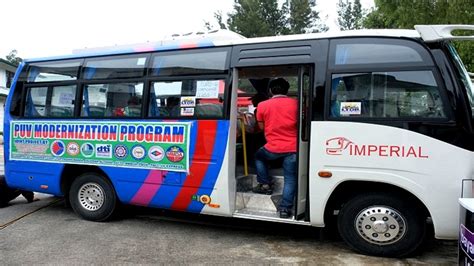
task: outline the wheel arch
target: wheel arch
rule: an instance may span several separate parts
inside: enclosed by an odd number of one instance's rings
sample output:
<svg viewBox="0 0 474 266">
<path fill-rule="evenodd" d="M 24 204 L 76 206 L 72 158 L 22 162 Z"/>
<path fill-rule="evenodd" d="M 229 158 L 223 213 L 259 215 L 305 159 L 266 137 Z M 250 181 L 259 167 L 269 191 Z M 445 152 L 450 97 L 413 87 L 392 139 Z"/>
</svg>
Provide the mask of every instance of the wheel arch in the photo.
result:
<svg viewBox="0 0 474 266">
<path fill-rule="evenodd" d="M 66 199 L 69 197 L 69 190 L 71 186 L 73 181 L 82 174 L 91 172 L 99 174 L 105 178 L 113 185 L 109 177 L 100 167 L 96 166 L 89 165 L 85 165 L 67 164 L 64 168 L 61 175 L 60 182 L 61 193 L 62 192 Z"/>
<path fill-rule="evenodd" d="M 344 181 L 337 186 L 331 194 L 325 206 L 324 215 L 325 224 L 327 224 L 337 217 L 337 212 L 342 208 L 343 204 L 358 195 L 376 192 L 380 193 L 381 192 L 389 193 L 389 195 L 395 195 L 412 202 L 416 208 L 420 211 L 424 218 L 429 218 L 431 215 L 428 209 L 421 199 L 412 193 L 405 189 L 391 184 L 378 182 L 366 181 L 352 181 Z"/>
</svg>

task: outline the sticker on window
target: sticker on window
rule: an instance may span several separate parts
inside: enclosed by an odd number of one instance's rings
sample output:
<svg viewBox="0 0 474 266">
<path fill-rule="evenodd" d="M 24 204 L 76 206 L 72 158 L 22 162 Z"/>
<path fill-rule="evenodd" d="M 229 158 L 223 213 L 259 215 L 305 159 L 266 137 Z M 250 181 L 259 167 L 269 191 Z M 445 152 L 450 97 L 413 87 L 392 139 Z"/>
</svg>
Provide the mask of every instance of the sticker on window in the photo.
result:
<svg viewBox="0 0 474 266">
<path fill-rule="evenodd" d="M 361 102 L 341 102 L 340 107 L 340 115 L 342 116 L 361 115 Z"/>
<path fill-rule="evenodd" d="M 206 81 L 197 81 L 196 90 L 196 97 L 201 98 L 218 98 L 219 92 L 219 80 L 210 80 Z"/>
<path fill-rule="evenodd" d="M 181 97 L 180 106 L 183 107 L 195 107 L 196 105 L 196 97 Z"/>
<path fill-rule="evenodd" d="M 190 108 L 189 107 L 185 108 L 181 108 L 181 116 L 194 116 L 194 108 Z"/>
<path fill-rule="evenodd" d="M 138 58 L 137 62 L 137 66 L 144 66 L 146 62 L 146 58 Z"/>
</svg>

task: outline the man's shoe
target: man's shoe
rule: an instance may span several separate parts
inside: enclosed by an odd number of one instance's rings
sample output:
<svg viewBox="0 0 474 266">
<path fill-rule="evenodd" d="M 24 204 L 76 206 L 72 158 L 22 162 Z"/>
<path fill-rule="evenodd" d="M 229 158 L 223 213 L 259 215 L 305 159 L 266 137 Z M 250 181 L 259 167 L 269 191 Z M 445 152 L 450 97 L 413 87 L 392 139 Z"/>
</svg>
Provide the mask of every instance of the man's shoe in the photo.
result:
<svg viewBox="0 0 474 266">
<path fill-rule="evenodd" d="M 287 219 L 291 217 L 291 211 L 287 209 L 281 209 L 280 211 L 279 209 L 279 214 L 280 218 Z"/>
<path fill-rule="evenodd" d="M 260 184 L 260 183 L 255 187 L 253 188 L 253 192 L 256 193 L 260 194 L 271 195 L 273 192 L 272 186 L 268 184 Z"/>
</svg>

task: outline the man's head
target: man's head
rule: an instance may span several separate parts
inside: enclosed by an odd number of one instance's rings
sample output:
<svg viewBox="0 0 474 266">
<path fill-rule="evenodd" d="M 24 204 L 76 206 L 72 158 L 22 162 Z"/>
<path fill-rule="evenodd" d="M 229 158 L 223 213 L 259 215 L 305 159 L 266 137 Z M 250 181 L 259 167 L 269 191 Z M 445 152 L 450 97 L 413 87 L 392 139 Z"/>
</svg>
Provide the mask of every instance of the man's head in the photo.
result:
<svg viewBox="0 0 474 266">
<path fill-rule="evenodd" d="M 289 84 L 285 79 L 281 78 L 279 78 L 272 80 L 269 84 L 270 92 L 274 95 L 287 95 L 289 88 Z"/>
</svg>

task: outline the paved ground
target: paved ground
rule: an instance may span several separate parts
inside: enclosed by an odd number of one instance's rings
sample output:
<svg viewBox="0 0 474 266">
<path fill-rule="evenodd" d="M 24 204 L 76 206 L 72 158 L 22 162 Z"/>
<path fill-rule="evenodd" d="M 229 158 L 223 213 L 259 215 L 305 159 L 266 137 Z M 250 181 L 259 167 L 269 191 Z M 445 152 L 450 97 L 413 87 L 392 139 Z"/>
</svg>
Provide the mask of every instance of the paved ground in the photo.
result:
<svg viewBox="0 0 474 266">
<path fill-rule="evenodd" d="M 108 264 L 117 263 L 216 264 L 232 263 L 237 264 L 331 264 L 353 265 L 374 264 L 400 265 L 413 264 L 457 264 L 457 242 L 449 241 L 431 241 L 425 248 L 424 252 L 415 257 L 401 260 L 363 256 L 352 251 L 340 240 L 320 239 L 320 229 L 300 226 L 195 215 L 149 209 L 129 207 L 123 209 L 121 217 L 109 223 L 95 223 L 82 220 L 75 215 L 71 209 L 67 208 L 62 200 L 43 194 L 36 194 L 40 200 L 29 204 L 21 197 L 13 201 L 10 206 L 0 210 L 0 264 L 5 265 L 32 264 Z"/>
</svg>

